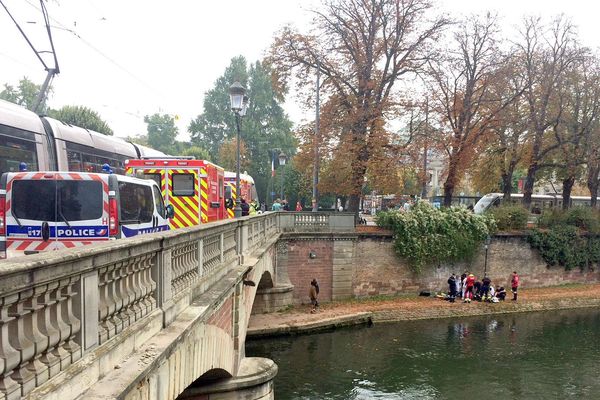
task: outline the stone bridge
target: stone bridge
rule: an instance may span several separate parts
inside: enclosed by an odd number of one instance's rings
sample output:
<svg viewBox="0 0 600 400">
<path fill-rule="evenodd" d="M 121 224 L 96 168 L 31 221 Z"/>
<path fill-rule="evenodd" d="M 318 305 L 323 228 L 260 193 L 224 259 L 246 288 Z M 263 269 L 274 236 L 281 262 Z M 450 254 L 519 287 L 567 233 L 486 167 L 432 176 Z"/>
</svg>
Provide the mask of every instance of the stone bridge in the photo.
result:
<svg viewBox="0 0 600 400">
<path fill-rule="evenodd" d="M 261 215 L 104 243 L 92 246 L 16 258 L 0 262 L 0 399 L 174 399 L 178 397 L 193 399 L 273 399 L 272 380 L 278 369 L 270 359 L 245 358 L 246 331 L 257 290 L 268 293 L 267 297 L 290 296 L 291 287 L 273 287 L 277 273 L 277 242 L 283 232 L 340 232 L 354 230 L 354 215 L 341 213 L 269 213 Z M 261 307 L 265 307 L 265 296 L 260 299 Z"/>
</svg>

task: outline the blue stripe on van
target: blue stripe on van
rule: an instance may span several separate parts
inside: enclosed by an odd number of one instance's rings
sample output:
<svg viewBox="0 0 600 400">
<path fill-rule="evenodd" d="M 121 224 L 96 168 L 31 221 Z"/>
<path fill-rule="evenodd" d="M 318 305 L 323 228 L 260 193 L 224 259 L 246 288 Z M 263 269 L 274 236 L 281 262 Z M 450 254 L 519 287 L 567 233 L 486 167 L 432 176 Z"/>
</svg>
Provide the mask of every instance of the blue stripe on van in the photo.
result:
<svg viewBox="0 0 600 400">
<path fill-rule="evenodd" d="M 169 230 L 169 226 L 167 225 L 162 225 L 162 226 L 147 228 L 135 229 L 127 228 L 126 226 L 122 226 L 122 232 L 124 237 L 129 237 L 138 235 L 143 234 L 152 233 L 156 232 Z"/>
<path fill-rule="evenodd" d="M 108 227 L 100 225 L 101 226 L 70 226 L 72 227 L 62 226 L 58 227 L 50 226 L 50 237 L 62 239 L 67 238 L 108 238 Z M 33 238 L 37 238 L 41 237 L 41 226 L 37 225 L 35 226 L 23 225 L 20 227 L 17 225 L 7 225 L 7 237 L 11 237 L 14 239 L 21 237 Z"/>
</svg>

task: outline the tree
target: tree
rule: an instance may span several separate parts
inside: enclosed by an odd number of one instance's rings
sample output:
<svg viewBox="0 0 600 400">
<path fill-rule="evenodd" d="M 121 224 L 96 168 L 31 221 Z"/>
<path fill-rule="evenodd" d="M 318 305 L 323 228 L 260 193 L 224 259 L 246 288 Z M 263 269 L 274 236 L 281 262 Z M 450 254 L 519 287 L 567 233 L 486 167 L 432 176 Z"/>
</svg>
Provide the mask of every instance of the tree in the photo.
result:
<svg viewBox="0 0 600 400">
<path fill-rule="evenodd" d="M 388 0 L 325 0 L 322 11 L 316 11 L 312 33 L 303 35 L 288 27 L 283 30 L 271 48 L 269 60 L 276 68 L 278 87 L 286 87 L 285 81 L 294 73 L 300 86 L 306 90 L 314 90 L 313 77 L 317 70 L 324 78 L 321 91 L 328 101 L 336 103 L 336 107 L 331 107 L 333 114 L 321 113 L 321 120 L 339 120 L 341 124 L 338 130 L 341 151 L 346 152 L 346 159 L 350 168 L 347 182 L 350 186 L 348 209 L 357 213 L 362 189 L 369 162 L 378 148 L 388 144 L 389 133 L 385 128 L 386 117 L 393 118 L 400 93 L 393 88 L 404 77 L 422 68 L 430 55 L 429 48 L 448 21 L 442 17 L 430 19 L 431 3 L 427 0 L 398 1 Z"/>
<path fill-rule="evenodd" d="M 232 171 L 236 171 L 237 165 L 237 138 L 233 138 L 233 139 L 225 141 L 221 146 L 219 150 L 219 165 L 220 165 L 227 170 Z M 247 149 L 246 145 L 243 140 L 240 140 L 240 172 L 243 172 L 248 169 L 250 165 L 250 161 L 247 155 Z"/>
<path fill-rule="evenodd" d="M 490 127 L 497 115 L 513 101 L 518 94 L 498 97 L 501 93 L 493 93 L 491 87 L 499 68 L 505 61 L 500 53 L 497 41 L 498 28 L 495 16 L 488 14 L 482 18 L 474 16 L 461 23 L 458 31 L 454 33 L 455 47 L 450 49 L 445 57 L 441 56 L 429 63 L 432 83 L 432 104 L 441 117 L 442 136 L 448 159 L 447 176 L 444 186 L 444 206 L 450 206 L 453 192 L 461 177 L 460 175 L 472 161 L 478 144 L 484 134 L 488 134 Z"/>
<path fill-rule="evenodd" d="M 48 115 L 63 122 L 111 136 L 115 133 L 113 131 L 109 126 L 99 115 L 96 111 L 84 106 L 64 106 L 58 110 L 50 109 L 48 111 Z"/>
<path fill-rule="evenodd" d="M 148 145 L 157 150 L 167 153 L 173 152 L 175 143 L 175 139 L 178 133 L 178 129 L 175 125 L 174 117 L 167 114 L 161 115 L 156 113 L 150 116 L 146 115 L 143 122 L 147 123 L 147 129 Z"/>
<path fill-rule="evenodd" d="M 36 101 L 39 92 L 41 88 L 41 86 L 34 83 L 26 77 L 23 77 L 16 88 L 8 84 L 4 84 L 4 89 L 0 93 L 0 98 L 25 107 L 31 110 Z M 44 103 L 40 109 L 42 110 L 46 110 L 46 106 Z"/>
<path fill-rule="evenodd" d="M 283 99 L 282 94 L 275 91 L 272 84 L 270 68 L 265 63 L 257 62 L 248 67 L 245 59 L 240 56 L 234 58 L 221 77 L 217 79 L 214 88 L 206 93 L 204 101 L 204 112 L 191 121 L 188 129 L 192 137 L 192 143 L 207 149 L 217 164 L 225 165 L 235 171 L 235 152 L 230 151 L 220 152 L 221 147 L 227 143 L 225 147 L 231 150 L 229 144 L 234 143 L 237 136 L 237 129 L 234 115 L 230 108 L 229 87 L 233 82 L 238 81 L 246 87 L 249 105 L 246 115 L 241 121 L 241 142 L 245 148 L 242 155 L 248 162 L 242 166 L 254 178 L 259 196 L 268 195 L 267 191 L 270 180 L 271 159 L 270 150 L 277 148 L 282 150 L 290 157 L 295 153 L 296 143 L 291 133 L 292 123 L 285 114 L 280 104 Z"/>
<path fill-rule="evenodd" d="M 544 158 L 559 146 L 558 142 L 552 137 L 553 128 L 558 125 L 562 111 L 560 92 L 567 70 L 579 58 L 579 51 L 576 46 L 574 27 L 561 16 L 555 19 L 548 30 L 543 27 L 539 18 L 528 18 L 524 20 L 520 41 L 517 44 L 517 55 L 524 78 L 526 82 L 524 96 L 528 105 L 528 159 L 527 174 L 524 186 L 524 194 L 523 203 L 526 208 L 530 207 L 537 172 Z"/>
<path fill-rule="evenodd" d="M 187 146 L 181 151 L 177 153 L 183 156 L 193 156 L 195 159 L 200 160 L 206 160 L 210 161 L 211 159 L 209 152 L 205 149 L 199 146 L 190 146 L 188 143 Z"/>
</svg>

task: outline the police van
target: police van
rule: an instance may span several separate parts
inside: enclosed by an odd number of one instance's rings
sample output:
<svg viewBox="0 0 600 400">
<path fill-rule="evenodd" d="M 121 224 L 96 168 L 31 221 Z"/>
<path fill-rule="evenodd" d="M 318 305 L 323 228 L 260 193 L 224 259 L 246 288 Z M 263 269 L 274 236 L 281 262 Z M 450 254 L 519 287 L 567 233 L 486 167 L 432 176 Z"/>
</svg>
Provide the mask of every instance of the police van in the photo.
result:
<svg viewBox="0 0 600 400">
<path fill-rule="evenodd" d="M 160 190 L 154 181 L 112 174 L 72 172 L 13 172 L 1 174 L 0 183 L 0 258 L 8 258 L 20 255 L 80 246 L 102 241 L 161 231 L 170 229 L 168 219 L 173 217 L 173 208 L 165 205 Z"/>
</svg>

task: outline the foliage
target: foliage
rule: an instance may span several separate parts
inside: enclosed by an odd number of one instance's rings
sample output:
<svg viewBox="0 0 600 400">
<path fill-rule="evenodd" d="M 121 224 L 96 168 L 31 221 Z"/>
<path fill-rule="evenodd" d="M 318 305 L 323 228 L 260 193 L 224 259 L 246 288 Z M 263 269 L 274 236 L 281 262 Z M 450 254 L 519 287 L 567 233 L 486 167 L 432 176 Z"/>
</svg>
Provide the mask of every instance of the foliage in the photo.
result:
<svg viewBox="0 0 600 400">
<path fill-rule="evenodd" d="M 51 117 L 66 123 L 97 132 L 107 135 L 112 136 L 114 133 L 107 123 L 103 120 L 97 112 L 85 106 L 78 106 L 64 106 L 57 110 L 49 109 L 47 114 Z"/>
<path fill-rule="evenodd" d="M 556 209 L 556 208 L 544 210 L 538 222 L 538 226 L 541 228 L 552 228 L 559 226 L 566 225 L 582 229 L 591 233 L 596 233 L 600 232 L 600 214 L 598 211 L 591 208 L 581 206 L 583 207 L 575 207 L 568 210 Z"/>
<path fill-rule="evenodd" d="M 413 78 L 413 73 L 422 70 L 432 55 L 431 48 L 441 31 L 449 22 L 446 18 L 433 15 L 431 2 L 427 0 L 404 2 L 388 0 L 366 2 L 358 0 L 329 0 L 322 3 L 322 7 L 316 12 L 310 32 L 303 34 L 289 27 L 283 29 L 270 50 L 269 62 L 273 65 L 279 87 L 285 88 L 293 74 L 298 87 L 304 92 L 305 104 L 313 108 L 317 70 L 322 78 L 319 92 L 325 100 L 320 115 L 322 134 L 330 139 L 332 153 L 325 155 L 340 166 L 328 169 L 333 172 L 342 172 L 336 182 L 349 194 L 349 210 L 358 212 L 359 200 L 368 168 L 381 165 L 378 161 L 398 159 L 399 149 L 385 123 L 398 117 L 402 100 L 401 86 L 403 82 Z M 378 177 L 396 177 L 394 173 L 378 175 Z M 396 170 L 390 161 L 388 170 Z"/>
<path fill-rule="evenodd" d="M 190 146 L 189 144 L 185 144 L 188 145 L 180 152 L 177 154 L 184 156 L 192 156 L 196 158 L 194 159 L 201 160 L 207 160 L 211 161 L 211 158 L 209 152 L 205 149 L 199 146 Z"/>
<path fill-rule="evenodd" d="M 409 212 L 397 211 L 382 212 L 377 214 L 377 225 L 390 229 L 394 232 L 394 248 L 397 254 L 407 259 L 412 269 L 418 273 L 426 266 L 443 262 L 452 262 L 472 259 L 482 243 L 490 233 L 495 230 L 495 223 L 493 219 L 485 215 L 476 215 L 465 208 L 455 207 L 436 209 L 426 202 L 418 202 Z"/>
<path fill-rule="evenodd" d="M 546 263 L 551 266 L 559 265 L 564 267 L 567 271 L 579 267 L 577 268 L 583 269 L 594 263 L 600 262 L 600 238 L 593 236 L 585 236 L 579 235 L 576 227 L 568 225 L 557 225 L 547 231 L 542 231 L 536 230 L 529 237 L 529 241 L 532 247 L 538 250 Z"/>
<path fill-rule="evenodd" d="M 41 88 L 41 86 L 34 83 L 26 77 L 23 77 L 16 88 L 8 84 L 4 84 L 4 88 L 0 93 L 0 98 L 25 107 L 31 110 L 36 101 L 39 92 Z M 43 114 L 46 108 L 44 103 L 40 109 Z"/>
<path fill-rule="evenodd" d="M 233 138 L 224 142 L 219 149 L 218 157 L 220 166 L 229 171 L 236 171 L 237 165 L 237 138 Z M 250 165 L 250 161 L 247 154 L 247 147 L 244 141 L 240 139 L 240 172 L 247 170 Z"/>
<path fill-rule="evenodd" d="M 190 122 L 188 130 L 191 134 L 192 144 L 207 149 L 213 161 L 224 166 L 235 166 L 235 153 L 229 151 L 237 135 L 237 128 L 234 113 L 230 110 L 229 87 L 233 82 L 238 81 L 248 89 L 246 93 L 249 99 L 248 109 L 240 124 L 241 143 L 245 145 L 243 153 L 242 168 L 253 176 L 260 198 L 268 197 L 267 188 L 273 185 L 271 177 L 271 150 L 280 149 L 290 157 L 295 153 L 296 143 L 291 133 L 292 124 L 280 104 L 282 100 L 281 93 L 276 92 L 272 85 L 270 68 L 266 64 L 257 62 L 248 66 L 244 57 L 239 56 L 232 59 L 230 64 L 216 81 L 213 88 L 206 92 L 203 105 L 203 112 Z M 224 145 L 229 150 L 221 151 Z"/>
<path fill-rule="evenodd" d="M 175 125 L 174 117 L 167 114 L 160 114 L 156 113 L 150 116 L 146 115 L 143 120 L 147 124 L 148 140 L 148 145 L 153 148 L 168 154 L 173 152 L 175 144 L 175 139 L 178 133 L 178 129 Z"/>
<path fill-rule="evenodd" d="M 509 230 L 522 230 L 526 228 L 529 213 L 528 210 L 519 205 L 503 205 L 499 207 L 493 207 L 489 212 L 496 222 L 498 230 L 502 231 Z"/>
</svg>

